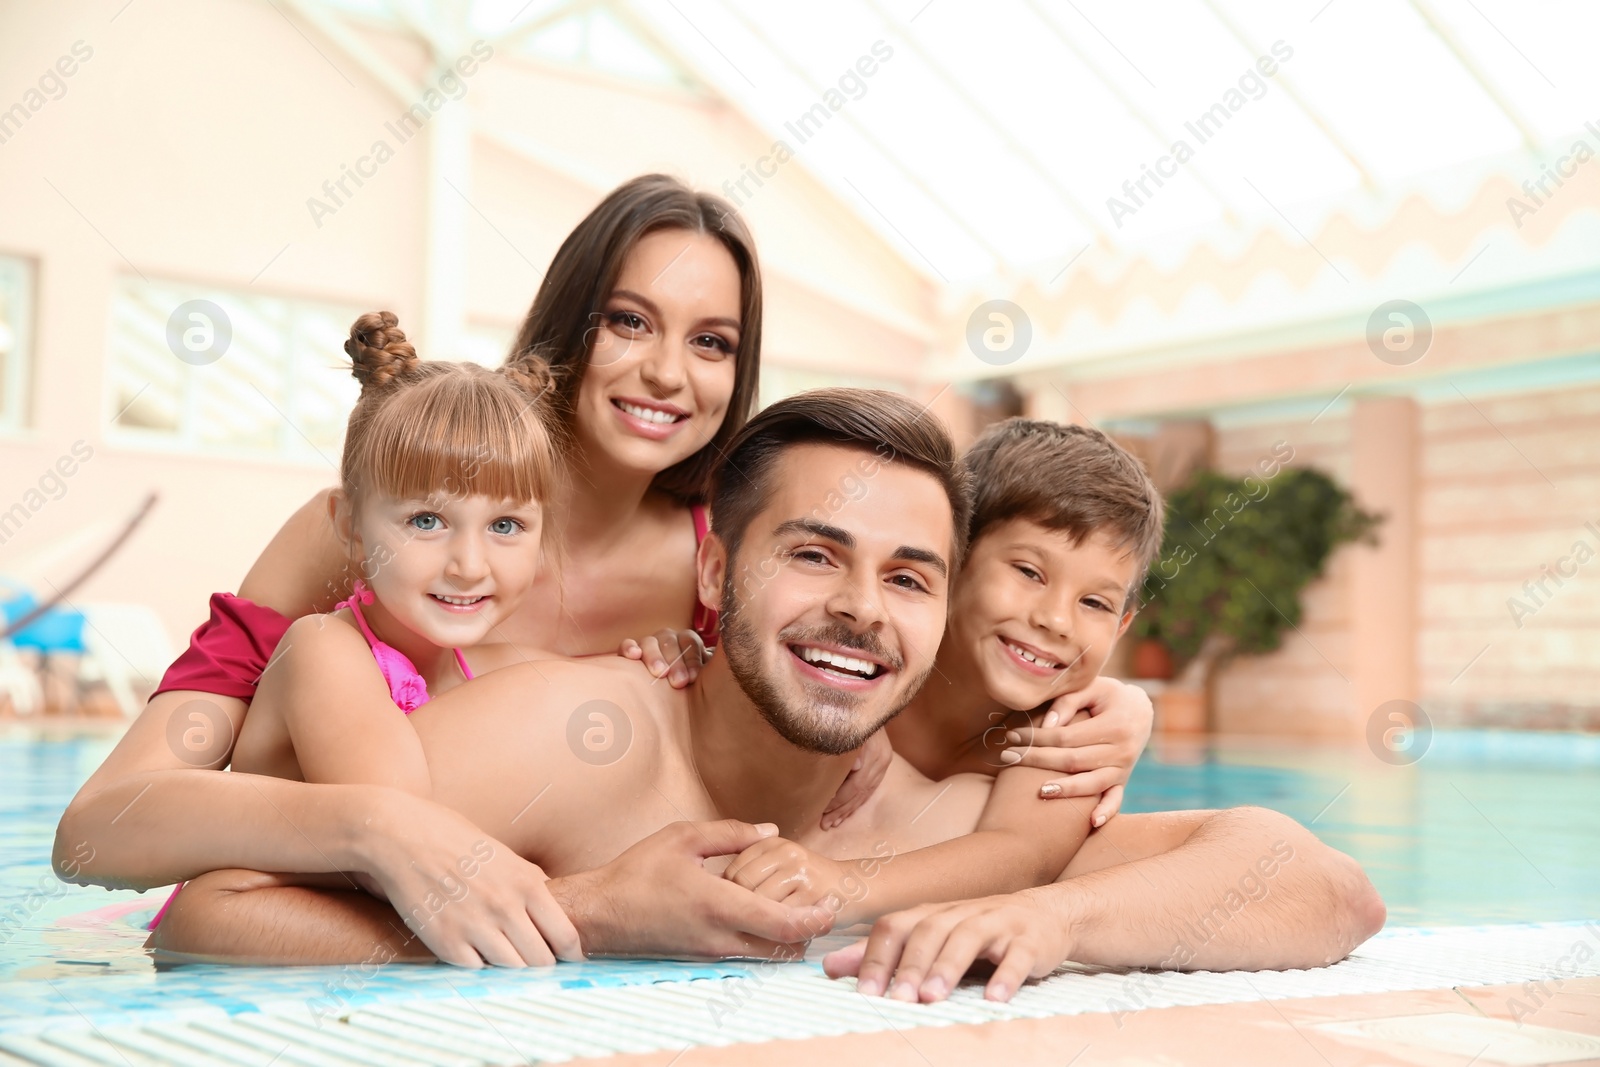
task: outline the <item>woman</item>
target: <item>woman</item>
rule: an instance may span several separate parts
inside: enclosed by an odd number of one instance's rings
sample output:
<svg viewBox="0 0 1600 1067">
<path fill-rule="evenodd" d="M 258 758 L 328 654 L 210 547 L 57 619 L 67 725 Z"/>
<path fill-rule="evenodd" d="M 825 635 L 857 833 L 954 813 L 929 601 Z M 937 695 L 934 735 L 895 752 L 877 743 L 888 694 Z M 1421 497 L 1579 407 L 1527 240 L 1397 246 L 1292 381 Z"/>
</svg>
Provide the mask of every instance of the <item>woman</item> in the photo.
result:
<svg viewBox="0 0 1600 1067">
<path fill-rule="evenodd" d="M 757 395 L 762 288 L 753 241 L 731 206 L 664 176 L 650 174 L 622 185 L 585 218 L 557 251 L 518 336 L 511 360 L 545 360 L 553 374 L 566 434 L 570 483 L 552 510 L 555 538 L 568 547 L 559 567 L 544 567 L 534 592 L 501 628 L 504 643 L 473 658 L 478 673 L 530 655 L 614 653 L 623 640 L 667 628 L 713 632 L 714 620 L 695 611 L 693 552 L 705 525 L 699 501 L 722 446 L 745 422 Z M 291 618 L 329 610 L 351 592 L 345 548 L 332 533 L 326 491 L 300 509 L 262 554 L 236 596 L 213 597 L 213 614 L 119 744 L 70 804 L 57 830 L 58 860 L 82 841 L 94 842 L 94 863 L 73 866 L 74 881 L 120 888 L 168 885 L 222 867 L 307 873 L 363 871 L 403 914 L 454 875 L 456 862 L 482 844 L 483 834 L 462 817 L 430 802 L 367 787 L 321 785 L 213 771 L 227 765 L 257 679 Z M 440 958 L 463 965 L 549 963 L 552 955 L 527 915 L 550 904 L 540 869 L 501 848 L 473 894 L 418 932 Z"/>
<path fill-rule="evenodd" d="M 711 195 L 693 193 L 674 179 L 651 174 L 616 189 L 581 223 L 559 250 L 518 333 L 510 361 L 542 360 L 555 376 L 558 409 L 568 436 L 567 487 L 550 509 L 555 543 L 566 547 L 558 566 L 545 566 L 526 608 L 501 627 L 508 660 L 484 663 L 482 670 L 539 654 L 573 656 L 615 652 L 624 640 L 666 629 L 693 628 L 710 641 L 713 620 L 696 610 L 693 551 L 706 526 L 702 503 L 708 478 L 726 443 L 746 422 L 758 392 L 762 291 L 753 240 L 730 207 Z M 324 490 L 289 520 L 246 578 L 240 594 L 292 616 L 326 610 L 349 593 L 344 550 L 332 533 Z"/>
</svg>

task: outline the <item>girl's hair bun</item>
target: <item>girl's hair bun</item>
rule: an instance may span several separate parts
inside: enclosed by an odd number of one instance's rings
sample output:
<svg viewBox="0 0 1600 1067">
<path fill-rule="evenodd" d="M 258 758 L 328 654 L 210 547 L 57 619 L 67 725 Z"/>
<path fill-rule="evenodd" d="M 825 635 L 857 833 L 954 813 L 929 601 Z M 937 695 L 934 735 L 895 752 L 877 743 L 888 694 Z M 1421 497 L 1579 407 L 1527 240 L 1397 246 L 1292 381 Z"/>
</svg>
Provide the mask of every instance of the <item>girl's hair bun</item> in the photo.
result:
<svg viewBox="0 0 1600 1067">
<path fill-rule="evenodd" d="M 536 356 L 531 356 L 521 359 L 510 361 L 500 367 L 498 372 L 526 393 L 532 400 L 543 400 L 554 388 L 554 379 L 551 369 L 546 361 Z"/>
<path fill-rule="evenodd" d="M 414 370 L 420 362 L 413 345 L 407 341 L 405 333 L 398 328 L 398 319 L 391 311 L 363 313 L 353 324 L 344 348 L 351 359 L 353 376 L 361 383 L 363 389 L 382 387 Z"/>
</svg>

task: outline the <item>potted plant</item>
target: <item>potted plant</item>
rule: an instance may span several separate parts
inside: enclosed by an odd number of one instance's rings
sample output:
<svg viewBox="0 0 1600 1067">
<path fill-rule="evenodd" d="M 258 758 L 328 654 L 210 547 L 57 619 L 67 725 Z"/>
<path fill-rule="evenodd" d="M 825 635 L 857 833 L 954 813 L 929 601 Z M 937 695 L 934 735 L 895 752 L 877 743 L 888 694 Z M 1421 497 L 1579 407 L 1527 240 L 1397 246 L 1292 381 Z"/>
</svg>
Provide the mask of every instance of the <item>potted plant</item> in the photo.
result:
<svg viewBox="0 0 1600 1067">
<path fill-rule="evenodd" d="M 1207 694 L 1218 667 L 1234 656 L 1269 652 L 1279 647 L 1284 631 L 1300 623 L 1302 590 L 1320 575 L 1336 547 L 1350 541 L 1374 542 L 1381 517 L 1358 508 L 1350 494 L 1322 471 L 1293 467 L 1266 479 L 1253 476 L 1238 478 L 1203 469 L 1169 498 L 1163 549 L 1143 587 L 1134 627 L 1136 638 L 1158 640 L 1173 656 L 1177 678 L 1157 696 L 1158 724 L 1164 731 L 1204 731 L 1209 717 Z"/>
</svg>

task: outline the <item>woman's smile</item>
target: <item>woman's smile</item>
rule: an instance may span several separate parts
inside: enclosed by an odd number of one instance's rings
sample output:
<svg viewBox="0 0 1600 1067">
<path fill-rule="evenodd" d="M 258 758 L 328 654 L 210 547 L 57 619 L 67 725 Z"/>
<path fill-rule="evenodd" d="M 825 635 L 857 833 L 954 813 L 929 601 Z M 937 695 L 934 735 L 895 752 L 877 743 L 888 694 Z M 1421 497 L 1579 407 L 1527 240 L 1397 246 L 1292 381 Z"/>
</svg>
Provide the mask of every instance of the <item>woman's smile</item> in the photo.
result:
<svg viewBox="0 0 1600 1067">
<path fill-rule="evenodd" d="M 634 397 L 613 397 L 610 402 L 623 426 L 638 435 L 653 440 L 665 440 L 676 434 L 684 423 L 691 419 L 691 413 L 676 405 L 660 401 L 646 400 Z"/>
</svg>

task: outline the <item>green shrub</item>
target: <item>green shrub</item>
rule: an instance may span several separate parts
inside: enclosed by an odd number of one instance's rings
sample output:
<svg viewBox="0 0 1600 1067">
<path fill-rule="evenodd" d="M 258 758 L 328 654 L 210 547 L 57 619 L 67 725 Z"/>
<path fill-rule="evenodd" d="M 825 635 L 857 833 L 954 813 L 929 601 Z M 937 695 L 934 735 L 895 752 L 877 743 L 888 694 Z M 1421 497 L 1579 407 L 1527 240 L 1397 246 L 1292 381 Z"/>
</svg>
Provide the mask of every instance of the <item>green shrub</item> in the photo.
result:
<svg viewBox="0 0 1600 1067">
<path fill-rule="evenodd" d="M 1321 574 L 1329 557 L 1340 544 L 1352 541 L 1376 542 L 1376 528 L 1383 518 L 1358 508 L 1350 494 L 1320 471 L 1293 467 L 1269 479 L 1231 477 L 1205 469 L 1169 498 L 1163 548 L 1143 589 L 1134 633 L 1164 642 L 1180 667 L 1205 652 L 1208 659 L 1276 650 L 1286 629 L 1300 624 L 1302 613 L 1300 597 L 1304 587 Z M 1382 610 L 1380 605 L 1365 605 L 1361 610 Z"/>
</svg>

